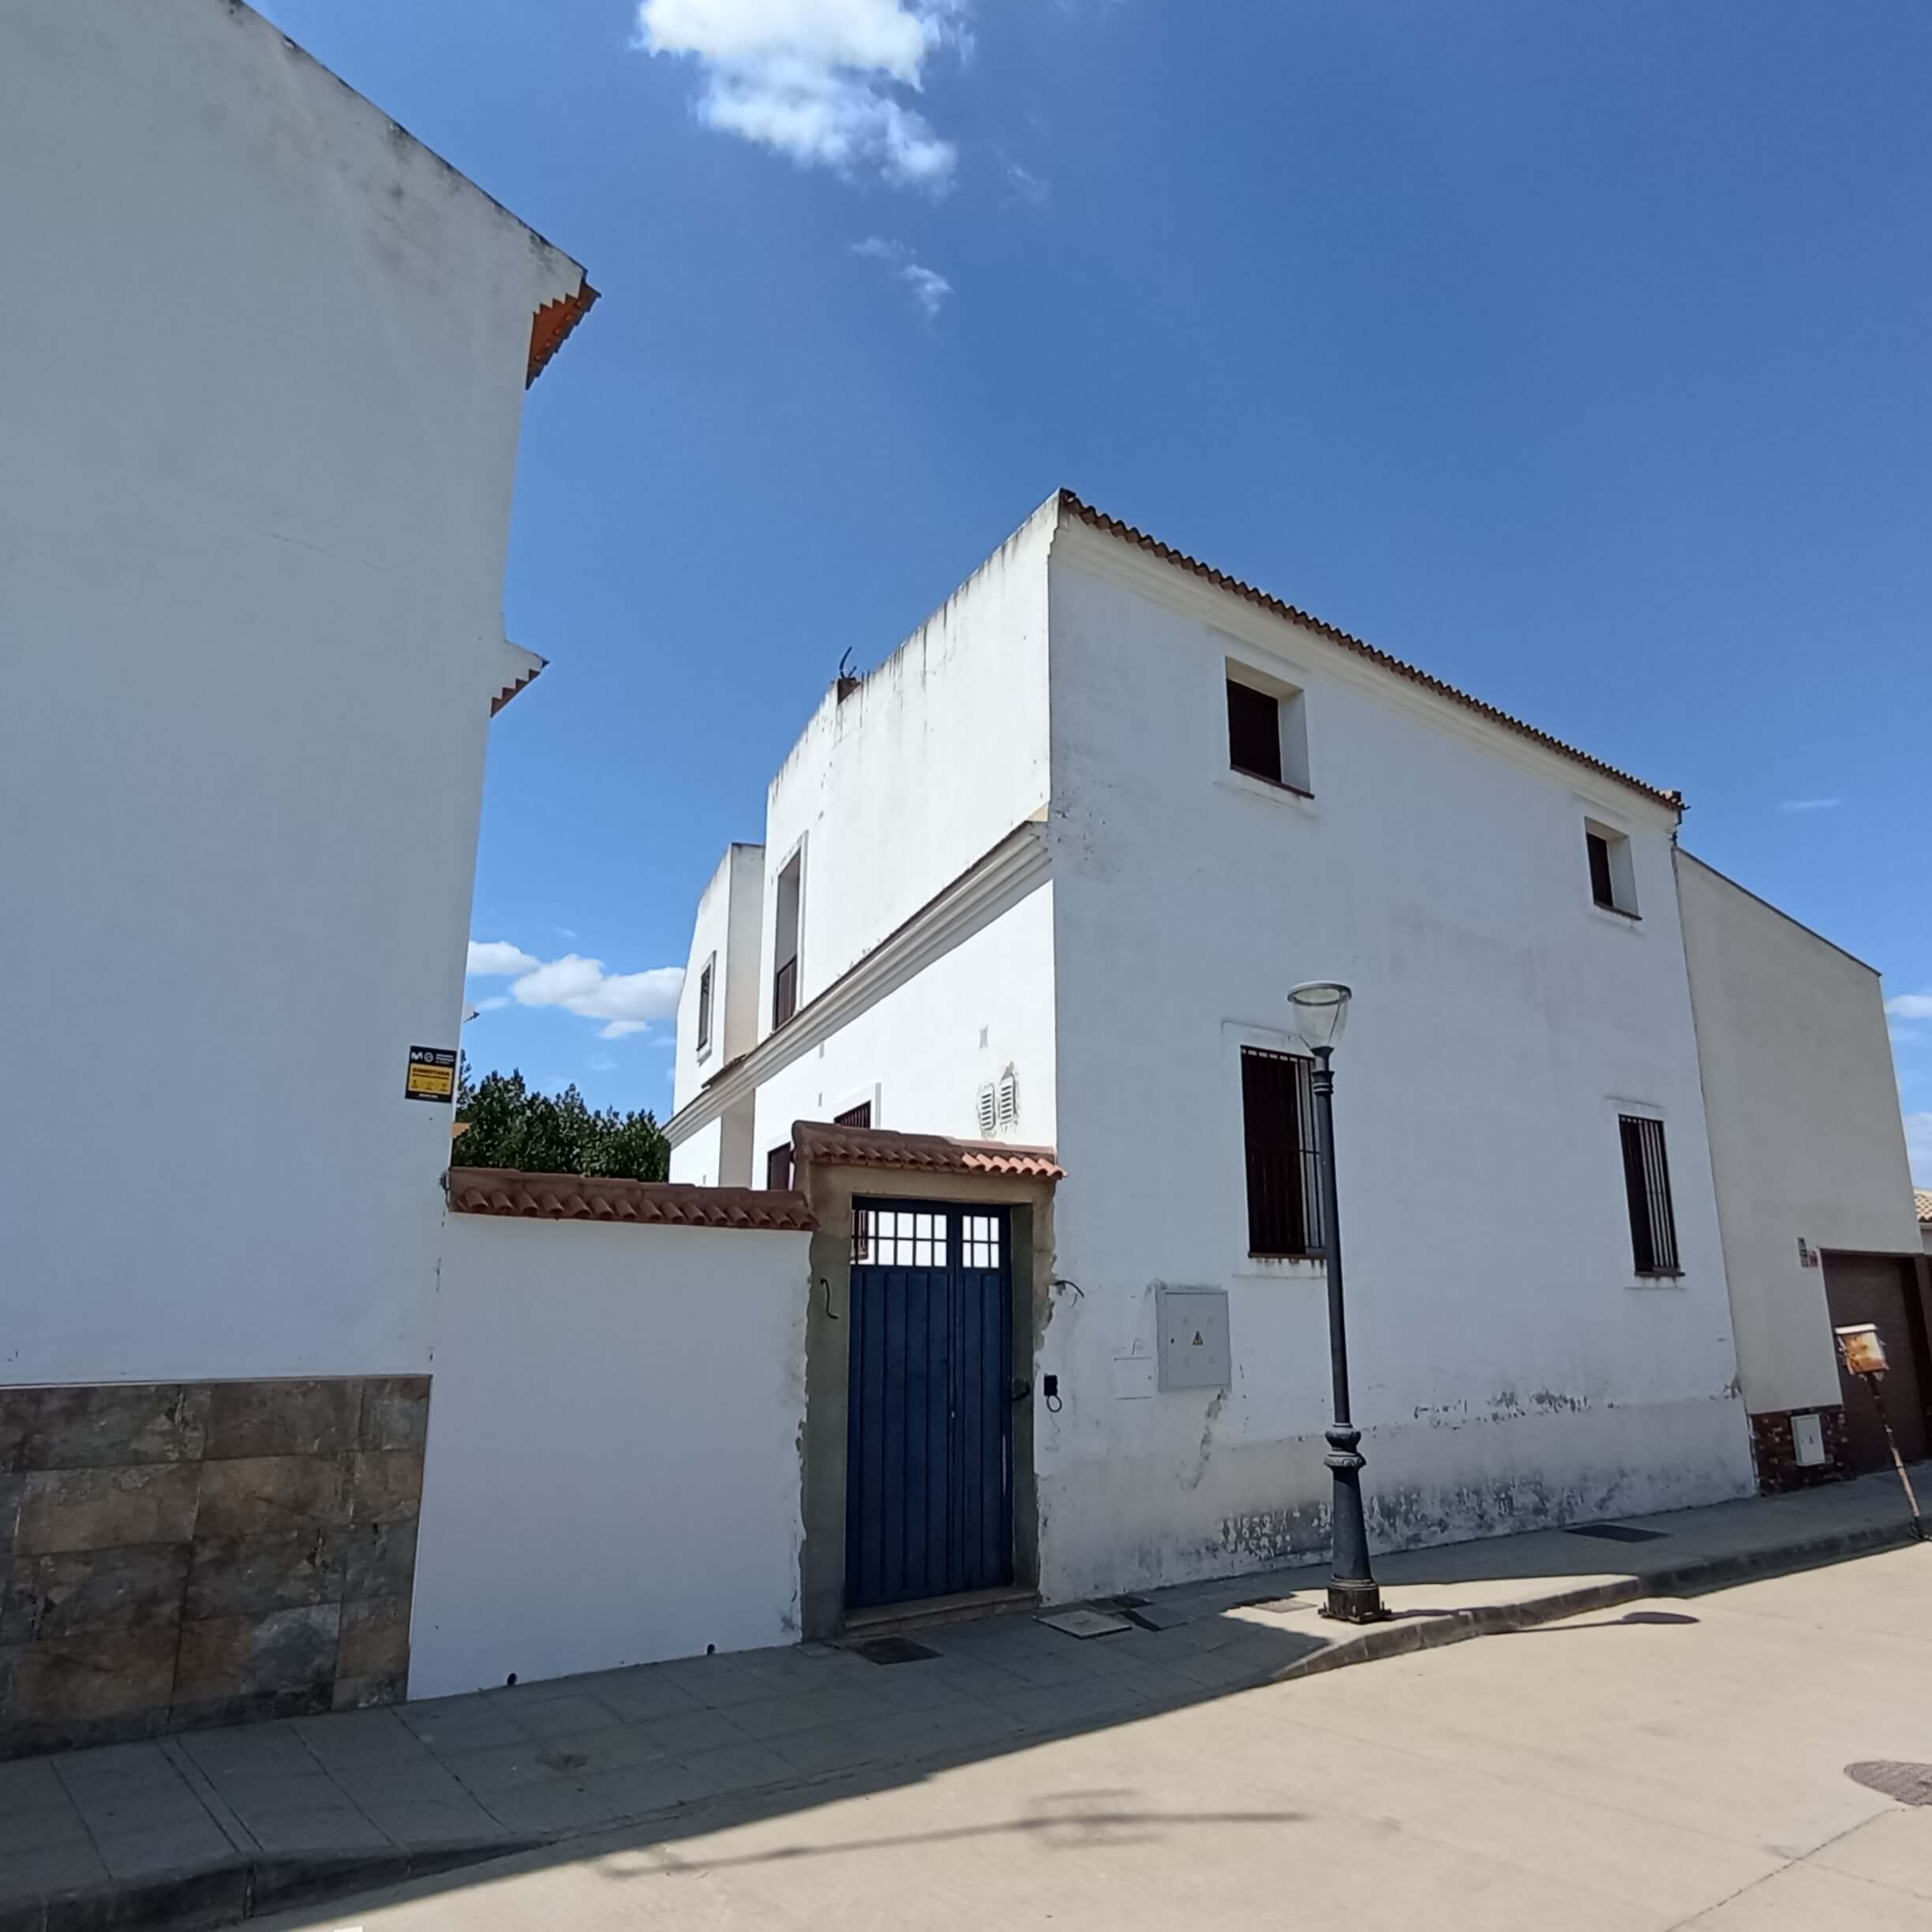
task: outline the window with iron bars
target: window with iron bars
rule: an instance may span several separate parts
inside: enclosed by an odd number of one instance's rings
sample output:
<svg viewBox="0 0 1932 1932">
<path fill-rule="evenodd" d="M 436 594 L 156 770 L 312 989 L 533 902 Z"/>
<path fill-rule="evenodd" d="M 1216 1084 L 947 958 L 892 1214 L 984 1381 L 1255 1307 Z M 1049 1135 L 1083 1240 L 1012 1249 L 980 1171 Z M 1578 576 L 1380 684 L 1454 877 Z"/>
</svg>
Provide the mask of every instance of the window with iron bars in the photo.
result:
<svg viewBox="0 0 1932 1932">
<path fill-rule="evenodd" d="M 1243 1046 L 1241 1058 L 1249 1254 L 1260 1258 L 1318 1258 L 1324 1253 L 1320 1158 L 1312 1089 L 1312 1062 L 1305 1056 Z"/>
<path fill-rule="evenodd" d="M 1663 1122 L 1648 1117 L 1619 1116 L 1619 1124 L 1635 1271 L 1639 1276 L 1674 1278 L 1681 1273 Z"/>
</svg>

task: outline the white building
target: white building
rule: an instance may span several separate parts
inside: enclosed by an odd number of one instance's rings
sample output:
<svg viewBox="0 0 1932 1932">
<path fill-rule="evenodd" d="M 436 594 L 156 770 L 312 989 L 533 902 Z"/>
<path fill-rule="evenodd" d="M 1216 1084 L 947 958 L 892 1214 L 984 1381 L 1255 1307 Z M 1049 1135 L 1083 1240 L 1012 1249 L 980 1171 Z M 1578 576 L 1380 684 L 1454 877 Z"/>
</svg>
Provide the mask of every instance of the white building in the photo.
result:
<svg viewBox="0 0 1932 1932">
<path fill-rule="evenodd" d="M 1932 1378 L 1926 1346 L 1927 1285 L 1879 974 L 1684 852 L 1679 852 L 1679 887 L 1742 1391 L 1750 1413 L 1760 1483 L 1773 1490 L 1889 1466 L 1889 1448 L 1868 1384 L 1844 1371 L 1832 1332 L 1836 1326 L 1874 1323 L 1887 1346 L 1885 1406 L 1908 1460 L 1932 1452 L 1926 1407 Z"/>
<path fill-rule="evenodd" d="M 1033 1381 L 1031 1477 L 1016 1529 L 1019 1582 L 1053 1598 L 1231 1571 L 1323 1547 L 1330 1369 L 1319 1231 L 1305 1211 L 1308 1115 L 1285 994 L 1297 981 L 1335 978 L 1355 989 L 1336 1063 L 1339 1167 L 1357 1421 L 1365 1426 L 1372 1533 L 1383 1548 L 1702 1503 L 1753 1486 L 1672 858 L 1680 804 L 1619 771 L 1061 494 L 1047 503 L 878 670 L 829 693 L 769 788 L 762 847 L 735 847 L 701 908 L 680 1016 L 673 1179 L 740 1185 L 788 1172 L 794 1121 L 839 1121 L 1052 1146 L 1065 1178 L 1052 1218 L 1051 1292 L 1016 1301 L 1014 1361 Z M 1179 1322 L 1203 1336 L 1208 1357 L 1163 1361 Z"/>
<path fill-rule="evenodd" d="M 11 365 L 0 465 L 1 576 L 0 904 L 13 979 L 0 1027 L 7 1207 L 0 1215 L 0 1567 L 17 1527 L 12 1574 L 111 1574 L 126 1615 L 97 1627 L 74 1612 L 16 1669 L 0 1732 L 52 1741 L 391 1694 L 400 1680 L 451 1110 L 404 1097 L 411 1050 L 455 1047 L 489 721 L 541 663 L 504 640 L 500 598 L 524 388 L 593 298 L 581 268 L 235 0 L 16 0 L 0 13 L 0 241 L 12 268 L 0 299 Z M 214 1551 L 270 1532 L 299 1537 L 273 1601 L 206 1588 Z M 197 1604 L 283 1620 L 213 1644 L 182 1634 L 183 1578 L 199 1566 Z"/>
</svg>

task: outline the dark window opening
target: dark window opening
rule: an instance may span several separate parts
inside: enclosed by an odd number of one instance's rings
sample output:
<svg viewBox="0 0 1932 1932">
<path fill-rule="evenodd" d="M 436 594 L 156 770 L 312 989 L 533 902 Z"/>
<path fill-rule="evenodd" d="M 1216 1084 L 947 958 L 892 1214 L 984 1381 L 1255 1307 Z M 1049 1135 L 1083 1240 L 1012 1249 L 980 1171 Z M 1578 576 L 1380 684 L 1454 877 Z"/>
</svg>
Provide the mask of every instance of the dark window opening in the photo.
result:
<svg viewBox="0 0 1932 1932">
<path fill-rule="evenodd" d="M 1597 833 L 1586 833 L 1586 847 L 1593 898 L 1597 905 L 1612 910 L 1618 910 L 1612 871 L 1609 841 Z"/>
<path fill-rule="evenodd" d="M 872 1124 L 871 1102 L 859 1103 L 834 1117 L 833 1125 L 855 1129 L 870 1129 Z"/>
<path fill-rule="evenodd" d="M 1230 679 L 1226 683 L 1230 766 L 1235 770 L 1277 784 L 1283 783 L 1279 701 L 1273 695 Z"/>
<path fill-rule="evenodd" d="M 1635 1271 L 1640 1276 L 1674 1277 L 1681 1274 L 1663 1124 L 1649 1118 L 1620 1116 L 1619 1124 Z"/>
<path fill-rule="evenodd" d="M 1320 1256 L 1324 1246 L 1320 1215 L 1320 1163 L 1312 1090 L 1312 1063 L 1305 1057 L 1244 1046 L 1241 1055 L 1249 1253 L 1260 1257 L 1303 1258 Z"/>
<path fill-rule="evenodd" d="M 766 1186 L 769 1189 L 784 1190 L 791 1189 L 793 1181 L 792 1147 L 788 1141 L 769 1149 L 766 1159 Z"/>
<path fill-rule="evenodd" d="M 795 853 L 780 874 L 777 885 L 772 1025 L 774 1029 L 787 1023 L 797 1010 L 799 979 L 798 962 L 800 947 L 803 849 Z"/>
<path fill-rule="evenodd" d="M 696 1024 L 696 1050 L 702 1054 L 710 1043 L 713 976 L 713 963 L 707 962 L 701 974 L 698 988 Z"/>
</svg>

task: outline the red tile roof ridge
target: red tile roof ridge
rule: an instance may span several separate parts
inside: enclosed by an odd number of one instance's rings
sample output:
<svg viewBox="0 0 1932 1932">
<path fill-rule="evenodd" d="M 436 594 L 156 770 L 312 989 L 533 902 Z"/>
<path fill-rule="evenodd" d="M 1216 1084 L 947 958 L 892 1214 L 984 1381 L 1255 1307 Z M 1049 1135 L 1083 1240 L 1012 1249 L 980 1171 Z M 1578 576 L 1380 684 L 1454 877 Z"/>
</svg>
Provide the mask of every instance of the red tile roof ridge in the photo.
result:
<svg viewBox="0 0 1932 1932">
<path fill-rule="evenodd" d="M 889 1129 L 848 1128 L 821 1122 L 799 1121 L 793 1129 L 794 1156 L 800 1163 L 813 1160 L 824 1164 L 874 1166 L 920 1171 L 992 1174 L 1058 1181 L 1065 1176 L 1054 1148 L 997 1141 L 957 1139 L 936 1134 L 904 1133 Z"/>
<path fill-rule="evenodd" d="M 533 384 L 600 295 L 586 279 L 574 294 L 558 298 L 538 307 L 534 315 L 526 368 L 526 388 Z"/>
<path fill-rule="evenodd" d="M 1684 807 L 1681 792 L 1664 789 L 1623 770 L 1275 596 L 1218 569 L 1086 503 L 1071 490 L 1062 489 L 1058 494 L 1061 509 L 1086 524 L 1140 548 L 1277 616 L 1312 631 L 1326 639 L 1550 750 L 1681 814 Z"/>
<path fill-rule="evenodd" d="M 471 1214 L 558 1220 L 589 1220 L 620 1223 L 719 1227 L 768 1231 L 811 1231 L 817 1225 L 803 1195 L 797 1191 L 699 1186 L 690 1184 L 453 1166 L 447 1178 L 451 1210 Z"/>
</svg>

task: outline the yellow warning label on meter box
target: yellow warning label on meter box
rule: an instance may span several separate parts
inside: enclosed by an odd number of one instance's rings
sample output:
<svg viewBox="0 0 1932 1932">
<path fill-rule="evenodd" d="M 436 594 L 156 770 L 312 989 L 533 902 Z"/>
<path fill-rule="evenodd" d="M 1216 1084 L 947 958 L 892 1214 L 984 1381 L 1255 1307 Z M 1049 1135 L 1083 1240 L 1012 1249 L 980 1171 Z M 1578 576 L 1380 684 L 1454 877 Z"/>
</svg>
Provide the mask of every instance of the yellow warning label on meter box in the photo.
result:
<svg viewBox="0 0 1932 1932">
<path fill-rule="evenodd" d="M 454 1103 L 457 1078 L 458 1056 L 455 1050 L 413 1046 L 410 1048 L 406 1078 L 405 1098 L 449 1104 Z"/>
</svg>

